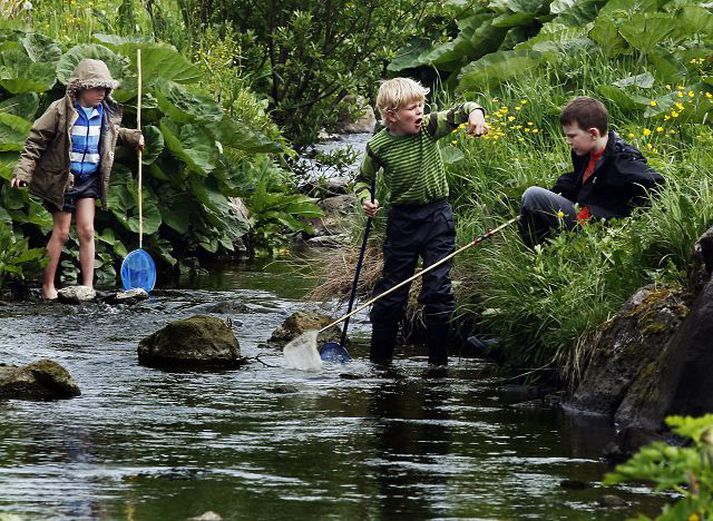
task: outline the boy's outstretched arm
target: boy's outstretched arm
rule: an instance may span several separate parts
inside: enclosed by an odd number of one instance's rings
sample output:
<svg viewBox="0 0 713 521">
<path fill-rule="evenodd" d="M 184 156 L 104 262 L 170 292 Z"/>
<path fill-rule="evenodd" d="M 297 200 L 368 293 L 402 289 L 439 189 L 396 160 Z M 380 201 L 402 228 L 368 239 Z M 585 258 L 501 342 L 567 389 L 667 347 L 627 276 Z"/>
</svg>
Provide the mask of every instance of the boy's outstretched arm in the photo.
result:
<svg viewBox="0 0 713 521">
<path fill-rule="evenodd" d="M 474 102 L 465 102 L 455 106 L 448 110 L 444 111 L 435 112 L 428 115 L 427 131 L 437 140 L 453 132 L 460 124 L 468 124 L 468 133 L 472 135 L 481 136 L 485 134 L 489 131 L 489 127 L 485 119 L 485 110 L 478 104 Z"/>
<path fill-rule="evenodd" d="M 131 129 L 120 127 L 118 133 L 118 143 L 124 144 L 132 146 L 143 151 L 145 146 L 144 139 L 143 135 L 140 130 L 136 129 Z"/>
</svg>

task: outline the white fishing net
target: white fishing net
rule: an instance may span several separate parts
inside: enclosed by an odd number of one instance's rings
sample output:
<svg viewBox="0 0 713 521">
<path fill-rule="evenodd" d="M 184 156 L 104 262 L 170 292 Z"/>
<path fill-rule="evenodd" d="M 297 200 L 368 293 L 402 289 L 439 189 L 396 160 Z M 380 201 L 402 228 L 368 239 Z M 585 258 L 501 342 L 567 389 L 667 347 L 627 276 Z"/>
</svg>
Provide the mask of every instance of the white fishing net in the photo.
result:
<svg viewBox="0 0 713 521">
<path fill-rule="evenodd" d="M 317 340 L 318 330 L 309 330 L 292 340 L 283 348 L 284 364 L 287 368 L 305 371 L 319 371 L 322 367 L 322 362 L 317 347 Z"/>
</svg>

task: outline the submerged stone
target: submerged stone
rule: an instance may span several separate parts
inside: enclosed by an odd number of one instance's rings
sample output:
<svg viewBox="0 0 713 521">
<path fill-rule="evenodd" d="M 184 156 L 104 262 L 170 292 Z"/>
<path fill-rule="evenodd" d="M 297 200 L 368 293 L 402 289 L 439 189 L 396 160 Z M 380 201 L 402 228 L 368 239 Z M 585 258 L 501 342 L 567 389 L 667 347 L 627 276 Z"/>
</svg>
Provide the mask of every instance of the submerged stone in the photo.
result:
<svg viewBox="0 0 713 521">
<path fill-rule="evenodd" d="M 298 311 L 289 316 L 282 325 L 277 327 L 268 341 L 270 344 L 282 347 L 295 338 L 309 330 L 319 330 L 330 324 L 334 319 L 327 315 L 316 312 L 312 312 Z M 337 326 L 333 326 L 318 335 L 317 342 L 320 346 L 330 341 L 339 341 L 341 337 L 341 329 Z M 347 347 L 348 347 L 349 343 L 347 339 Z"/>
<path fill-rule="evenodd" d="M 81 392 L 76 382 L 67 370 L 58 363 L 48 359 L 41 359 L 37 361 L 22 367 L 7 365 L 0 366 L 0 398 L 11 398 L 35 400 L 40 400 L 64 398 L 79 396 Z"/>
<path fill-rule="evenodd" d="M 232 330 L 224 321 L 214 317 L 197 315 L 187 319 L 171 322 L 161 329 L 141 340 L 137 350 L 140 364 L 151 367 L 195 369 L 204 368 L 233 368 L 244 364 L 245 360 L 240 355 L 239 343 Z"/>
<path fill-rule="evenodd" d="M 108 304 L 116 305 L 117 304 L 121 304 L 132 305 L 149 298 L 149 294 L 142 288 L 134 288 L 131 289 L 110 294 L 103 300 Z"/>
</svg>

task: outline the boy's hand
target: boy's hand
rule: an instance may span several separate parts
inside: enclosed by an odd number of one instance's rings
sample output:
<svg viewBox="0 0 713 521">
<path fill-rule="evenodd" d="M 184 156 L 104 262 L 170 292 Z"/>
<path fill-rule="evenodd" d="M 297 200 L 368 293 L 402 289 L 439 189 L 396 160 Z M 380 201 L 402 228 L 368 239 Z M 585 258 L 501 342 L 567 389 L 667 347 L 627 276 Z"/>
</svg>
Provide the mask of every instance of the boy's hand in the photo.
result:
<svg viewBox="0 0 713 521">
<path fill-rule="evenodd" d="M 479 137 L 488 133 L 489 131 L 489 125 L 485 122 L 484 113 L 481 109 L 477 109 L 470 112 L 468 122 L 468 126 L 467 133 L 474 136 Z"/>
<path fill-rule="evenodd" d="M 370 218 L 374 218 L 380 208 L 378 200 L 374 200 L 374 202 L 368 201 L 364 202 L 362 207 L 366 215 Z"/>
<path fill-rule="evenodd" d="M 145 142 L 144 137 L 142 134 L 139 139 L 136 149 L 142 152 L 145 150 Z"/>
<path fill-rule="evenodd" d="M 28 186 L 27 182 L 16 177 L 14 177 L 11 181 L 10 183 L 12 188 L 23 188 Z"/>
</svg>

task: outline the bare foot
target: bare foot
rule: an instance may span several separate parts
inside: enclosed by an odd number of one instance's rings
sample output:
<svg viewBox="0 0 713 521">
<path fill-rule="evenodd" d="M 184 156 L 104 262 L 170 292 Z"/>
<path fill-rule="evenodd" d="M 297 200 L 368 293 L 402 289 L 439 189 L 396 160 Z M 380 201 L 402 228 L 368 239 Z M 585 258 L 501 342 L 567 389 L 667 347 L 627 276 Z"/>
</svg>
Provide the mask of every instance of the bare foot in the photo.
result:
<svg viewBox="0 0 713 521">
<path fill-rule="evenodd" d="M 42 287 L 41 298 L 44 300 L 55 300 L 58 298 L 58 294 L 55 288 L 53 287 L 48 287 L 44 286 Z"/>
</svg>

